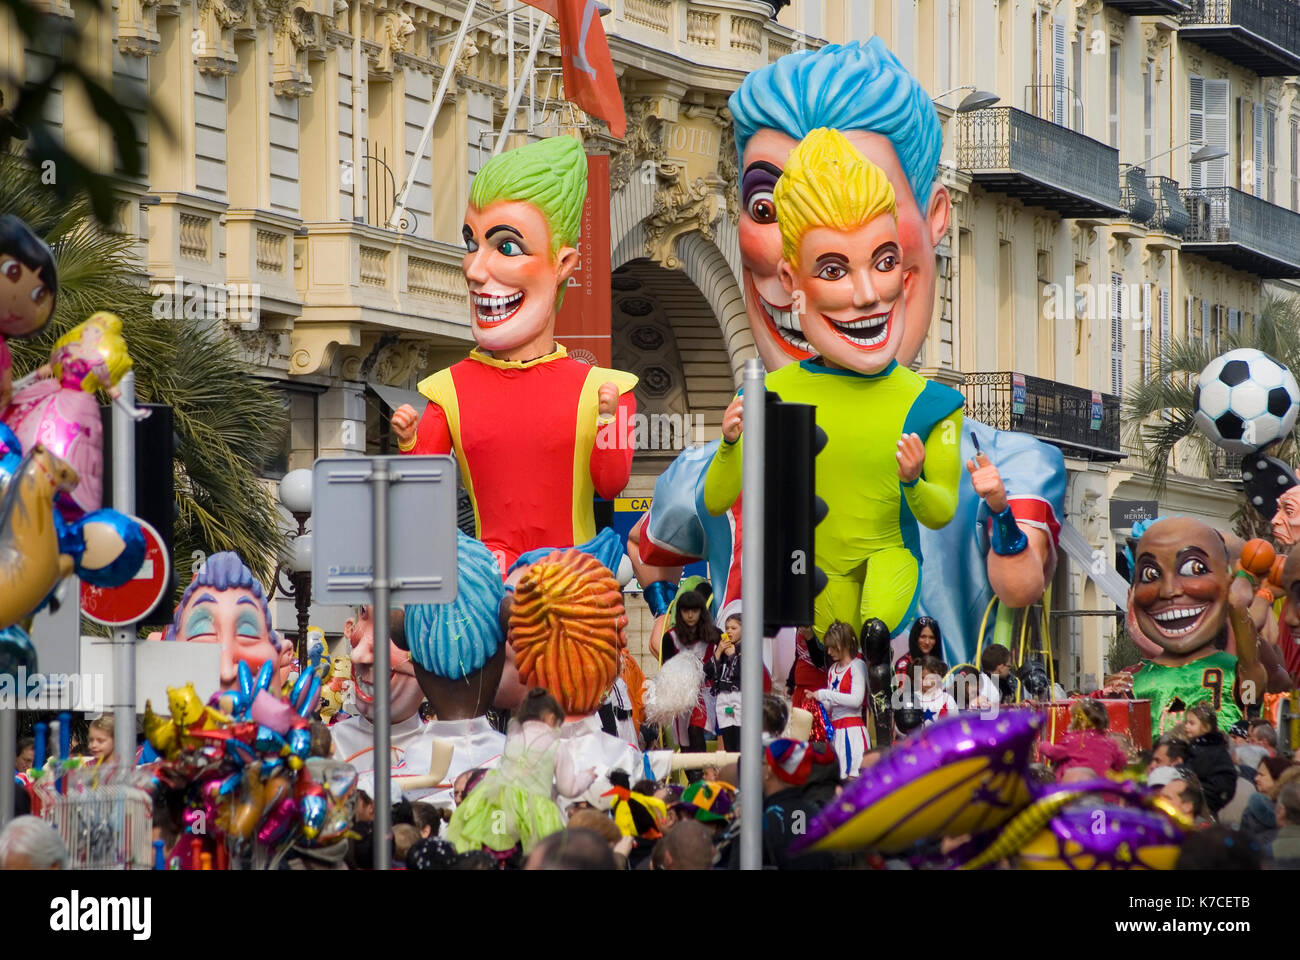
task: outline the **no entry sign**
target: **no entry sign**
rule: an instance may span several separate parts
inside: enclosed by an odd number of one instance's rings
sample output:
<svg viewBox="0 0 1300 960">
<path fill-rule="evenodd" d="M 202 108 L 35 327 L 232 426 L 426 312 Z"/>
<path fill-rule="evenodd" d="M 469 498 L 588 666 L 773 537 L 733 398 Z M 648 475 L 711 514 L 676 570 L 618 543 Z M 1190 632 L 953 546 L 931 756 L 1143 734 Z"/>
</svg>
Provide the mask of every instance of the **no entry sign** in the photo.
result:
<svg viewBox="0 0 1300 960">
<path fill-rule="evenodd" d="M 108 626 L 124 626 L 136 623 L 157 606 L 170 587 L 171 581 L 170 559 L 159 534 L 149 523 L 139 520 L 146 542 L 146 553 L 144 562 L 134 578 L 118 587 L 107 588 L 81 583 L 81 604 L 83 614 L 93 621 Z"/>
</svg>

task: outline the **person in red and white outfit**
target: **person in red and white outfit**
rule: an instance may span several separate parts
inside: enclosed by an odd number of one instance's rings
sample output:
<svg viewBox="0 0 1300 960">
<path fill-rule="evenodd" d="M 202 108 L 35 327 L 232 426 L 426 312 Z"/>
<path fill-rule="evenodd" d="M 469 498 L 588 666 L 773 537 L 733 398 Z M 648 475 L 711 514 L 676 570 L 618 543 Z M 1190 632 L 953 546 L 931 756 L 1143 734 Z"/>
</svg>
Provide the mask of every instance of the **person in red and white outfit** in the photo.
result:
<svg viewBox="0 0 1300 960">
<path fill-rule="evenodd" d="M 867 672 L 865 662 L 858 657 L 858 640 L 855 630 L 846 622 L 836 621 L 827 628 L 824 641 L 828 656 L 832 661 L 827 672 L 827 688 L 811 692 L 812 697 L 828 708 L 832 730 L 832 740 L 839 760 L 841 779 L 856 776 L 862 758 L 870 748 L 863 713 L 863 706 L 867 688 Z"/>
</svg>

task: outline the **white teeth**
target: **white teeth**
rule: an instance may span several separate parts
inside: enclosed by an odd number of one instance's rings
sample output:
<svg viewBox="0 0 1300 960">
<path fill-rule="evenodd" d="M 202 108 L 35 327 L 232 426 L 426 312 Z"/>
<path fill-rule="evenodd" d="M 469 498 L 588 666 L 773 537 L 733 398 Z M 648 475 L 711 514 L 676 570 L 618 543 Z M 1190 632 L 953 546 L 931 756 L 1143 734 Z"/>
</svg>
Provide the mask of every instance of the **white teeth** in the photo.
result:
<svg viewBox="0 0 1300 960">
<path fill-rule="evenodd" d="M 1193 607 L 1172 608 L 1153 615 L 1153 618 L 1159 621 L 1170 621 L 1193 617 L 1197 616 L 1206 609 L 1206 604 L 1201 606 Z"/>
<path fill-rule="evenodd" d="M 845 336 L 856 344 L 863 347 L 874 347 L 884 343 L 888 336 L 889 330 L 888 317 L 884 319 L 872 318 L 844 323 L 835 322 L 834 326 Z M 869 336 L 859 336 L 858 333 L 865 333 L 869 330 L 875 330 L 879 331 Z"/>
<path fill-rule="evenodd" d="M 802 331 L 792 310 L 777 308 L 760 297 L 759 302 L 775 325 L 778 333 L 785 342 L 807 353 L 815 352 L 807 340 L 802 337 Z"/>
<path fill-rule="evenodd" d="M 523 293 L 517 293 L 509 296 L 491 296 L 476 294 L 472 294 L 472 300 L 479 320 L 485 322 L 494 322 L 502 320 L 511 314 L 517 309 L 523 298 Z"/>
</svg>

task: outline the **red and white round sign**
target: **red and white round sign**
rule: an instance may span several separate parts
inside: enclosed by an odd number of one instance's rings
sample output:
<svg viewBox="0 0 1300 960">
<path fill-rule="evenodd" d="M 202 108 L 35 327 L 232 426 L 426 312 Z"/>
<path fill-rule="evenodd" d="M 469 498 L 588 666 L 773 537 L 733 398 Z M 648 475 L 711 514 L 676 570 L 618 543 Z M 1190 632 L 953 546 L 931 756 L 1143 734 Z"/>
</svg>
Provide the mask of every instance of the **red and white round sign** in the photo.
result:
<svg viewBox="0 0 1300 960">
<path fill-rule="evenodd" d="M 161 537 L 153 527 L 144 521 L 134 517 L 139 523 L 146 540 L 145 559 L 135 577 L 118 587 L 98 587 L 82 582 L 81 587 L 81 604 L 83 614 L 93 621 L 108 626 L 125 626 L 138 622 L 158 604 L 170 587 L 170 560 Z"/>
</svg>

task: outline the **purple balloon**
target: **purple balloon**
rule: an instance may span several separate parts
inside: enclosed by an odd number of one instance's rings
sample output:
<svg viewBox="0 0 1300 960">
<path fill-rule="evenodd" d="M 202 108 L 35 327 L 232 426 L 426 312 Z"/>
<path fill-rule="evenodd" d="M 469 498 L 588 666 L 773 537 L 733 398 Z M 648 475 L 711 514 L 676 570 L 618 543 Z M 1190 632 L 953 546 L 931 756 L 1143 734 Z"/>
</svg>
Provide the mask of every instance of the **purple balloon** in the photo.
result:
<svg viewBox="0 0 1300 960">
<path fill-rule="evenodd" d="M 820 850 L 874 850 L 889 854 L 905 852 L 919 840 L 987 831 L 1006 822 L 1032 800 L 1024 774 L 1043 718 L 1030 709 L 1005 709 L 992 718 L 970 713 L 948 718 L 926 728 L 889 751 L 880 761 L 860 775 L 811 822 L 808 834 L 792 843 L 791 852 L 812 848 Z"/>
<path fill-rule="evenodd" d="M 1016 866 L 1035 869 L 1173 869 L 1184 833 L 1169 817 L 1159 811 L 1101 803 L 1099 798 L 1088 798 L 1057 813 L 1045 828 L 1021 848 L 1016 859 Z"/>
</svg>

